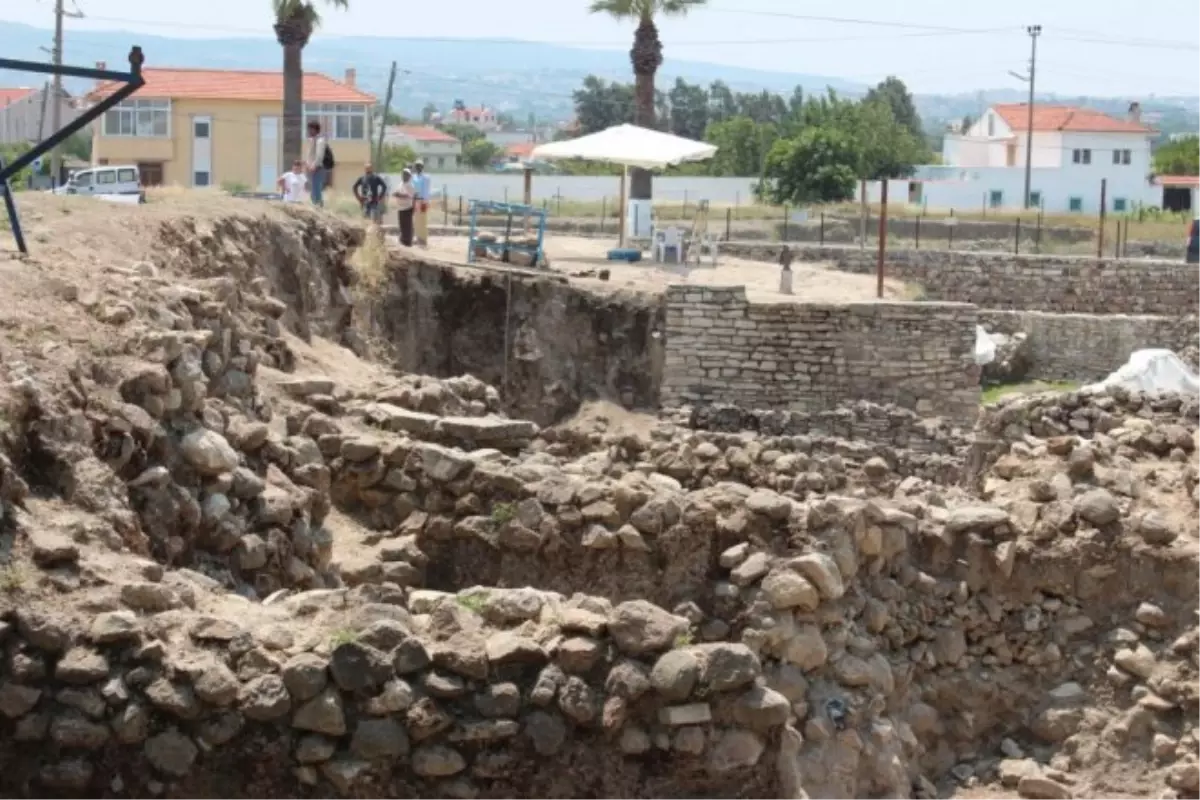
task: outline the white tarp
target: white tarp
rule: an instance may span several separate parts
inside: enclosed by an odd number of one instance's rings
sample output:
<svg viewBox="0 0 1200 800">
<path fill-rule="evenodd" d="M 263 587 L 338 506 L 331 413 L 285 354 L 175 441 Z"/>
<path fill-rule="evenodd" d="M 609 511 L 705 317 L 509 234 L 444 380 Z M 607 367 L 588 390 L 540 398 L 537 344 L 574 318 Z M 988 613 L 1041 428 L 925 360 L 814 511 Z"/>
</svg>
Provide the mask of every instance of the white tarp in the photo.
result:
<svg viewBox="0 0 1200 800">
<path fill-rule="evenodd" d="M 1084 391 L 1101 391 L 1118 386 L 1133 390 L 1149 393 L 1175 392 L 1182 393 L 1200 393 L 1200 380 L 1180 357 L 1168 349 L 1146 349 L 1133 352 L 1125 364 L 1102 381 L 1084 387 Z"/>
<path fill-rule="evenodd" d="M 662 168 L 682 163 L 710 159 L 718 149 L 712 145 L 629 124 L 623 124 L 575 139 L 540 145 L 531 152 L 531 159 L 577 159 L 606 162 L 646 169 Z"/>
<path fill-rule="evenodd" d="M 990 334 L 981 326 L 976 325 L 976 338 L 974 352 L 975 363 L 981 366 L 991 363 L 995 360 L 997 348 L 995 342 Z"/>
</svg>

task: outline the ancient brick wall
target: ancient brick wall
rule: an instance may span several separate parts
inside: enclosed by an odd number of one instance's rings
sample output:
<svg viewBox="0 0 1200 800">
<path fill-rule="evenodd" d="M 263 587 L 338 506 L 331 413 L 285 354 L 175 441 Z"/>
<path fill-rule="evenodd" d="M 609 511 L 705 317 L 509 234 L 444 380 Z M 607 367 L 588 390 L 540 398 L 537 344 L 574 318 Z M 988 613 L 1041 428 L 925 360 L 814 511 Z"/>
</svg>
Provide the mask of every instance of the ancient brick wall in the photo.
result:
<svg viewBox="0 0 1200 800">
<path fill-rule="evenodd" d="M 1196 314 L 1200 309 L 1200 270 L 1181 261 L 1137 259 L 1101 260 L 1089 256 L 1044 255 L 889 248 L 886 265 L 888 276 L 917 285 L 926 300 L 973 303 L 984 308 L 1031 310 L 1059 313 L 1112 314 Z M 876 271 L 876 250 L 839 246 L 790 245 L 796 261 L 831 262 L 842 271 L 868 273 Z M 777 262 L 781 244 L 722 243 L 722 252 L 741 257 Z"/>
<path fill-rule="evenodd" d="M 742 287 L 673 286 L 667 289 L 666 362 L 661 393 L 664 407 L 726 403 L 754 409 L 786 409 L 808 412 L 830 409 L 854 400 L 890 403 L 926 414 L 972 421 L 979 402 L 978 378 L 972 362 L 977 309 L 962 303 L 750 304 Z"/>
</svg>

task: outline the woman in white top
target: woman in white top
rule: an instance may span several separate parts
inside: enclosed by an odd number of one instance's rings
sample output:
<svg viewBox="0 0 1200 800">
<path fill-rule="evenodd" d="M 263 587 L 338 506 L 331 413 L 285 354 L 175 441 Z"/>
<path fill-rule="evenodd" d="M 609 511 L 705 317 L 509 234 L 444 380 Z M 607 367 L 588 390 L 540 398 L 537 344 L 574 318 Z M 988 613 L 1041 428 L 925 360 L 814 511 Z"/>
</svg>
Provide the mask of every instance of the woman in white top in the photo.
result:
<svg viewBox="0 0 1200 800">
<path fill-rule="evenodd" d="M 328 177 L 328 171 L 325 167 L 327 144 L 326 138 L 321 135 L 321 125 L 315 119 L 307 124 L 308 140 L 306 165 L 309 176 L 309 184 L 311 199 L 314 205 L 323 206 L 323 190 L 327 184 Z"/>
<path fill-rule="evenodd" d="M 416 193 L 412 181 L 412 172 L 407 168 L 402 171 L 402 179 L 399 186 L 392 196 L 396 201 L 396 207 L 398 211 L 398 222 L 401 244 L 407 247 L 411 247 L 413 242 L 414 214 L 414 204 Z"/>
</svg>

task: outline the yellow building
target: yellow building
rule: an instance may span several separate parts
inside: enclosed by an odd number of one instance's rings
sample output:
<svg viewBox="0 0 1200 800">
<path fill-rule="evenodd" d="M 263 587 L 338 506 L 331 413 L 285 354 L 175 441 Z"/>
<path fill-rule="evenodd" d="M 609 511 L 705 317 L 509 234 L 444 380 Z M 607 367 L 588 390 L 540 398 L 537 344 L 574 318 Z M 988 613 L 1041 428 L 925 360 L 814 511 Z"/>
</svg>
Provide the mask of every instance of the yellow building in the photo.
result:
<svg viewBox="0 0 1200 800">
<path fill-rule="evenodd" d="M 93 127 L 93 164 L 137 164 L 145 185 L 222 186 L 274 191 L 278 176 L 287 168 L 282 162 L 282 103 L 283 87 L 282 72 L 172 68 L 149 68 L 142 71 L 146 84 L 131 97 L 107 112 Z M 370 120 L 375 97 L 356 88 L 354 69 L 349 69 L 342 83 L 318 73 L 305 73 L 303 83 L 305 125 L 311 119 L 319 120 L 335 158 L 334 185 L 347 187 L 370 157 Z M 101 82 L 88 96 L 96 100 L 114 92 L 119 84 Z"/>
</svg>

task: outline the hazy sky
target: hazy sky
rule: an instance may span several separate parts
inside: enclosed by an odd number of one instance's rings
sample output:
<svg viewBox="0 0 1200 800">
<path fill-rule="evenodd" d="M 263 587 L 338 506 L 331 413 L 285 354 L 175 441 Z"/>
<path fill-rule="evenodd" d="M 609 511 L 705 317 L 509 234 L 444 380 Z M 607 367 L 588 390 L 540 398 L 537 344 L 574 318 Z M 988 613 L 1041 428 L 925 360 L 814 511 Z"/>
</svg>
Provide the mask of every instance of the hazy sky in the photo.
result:
<svg viewBox="0 0 1200 800">
<path fill-rule="evenodd" d="M 660 25 L 668 56 L 782 71 L 832 75 L 865 82 L 896 73 L 918 92 L 952 92 L 1022 85 L 1006 71 L 1025 71 L 1030 48 L 1024 25 L 1040 22 L 1038 89 L 1073 94 L 1200 94 L 1200 4 L 1195 0 L 1156 0 L 1134 4 L 1121 0 L 1009 0 L 1002 4 L 968 0 L 865 0 L 837 3 L 807 0 L 710 0 L 710 6 Z M 357 35 L 528 39 L 572 45 L 627 49 L 633 27 L 587 14 L 588 0 L 451 0 L 350 0 L 350 12 L 328 12 L 322 36 Z M 67 21 L 71 29 L 122 29 L 169 36 L 204 38 L 270 34 L 269 0 L 75 0 L 87 18 Z M 49 28 L 53 21 L 53 0 L 0 0 L 0 18 Z M 797 18 L 805 16 L 849 18 L 887 25 Z M 65 50 L 71 59 L 69 34 Z"/>
</svg>

